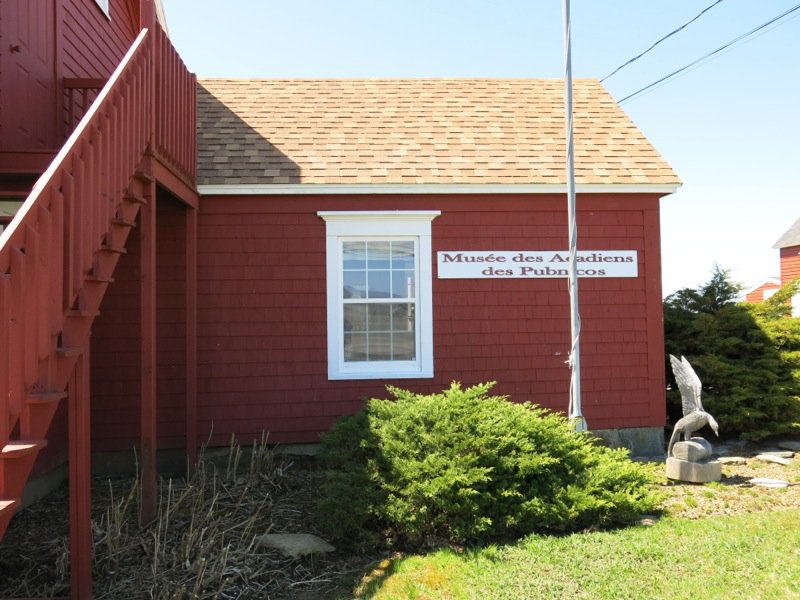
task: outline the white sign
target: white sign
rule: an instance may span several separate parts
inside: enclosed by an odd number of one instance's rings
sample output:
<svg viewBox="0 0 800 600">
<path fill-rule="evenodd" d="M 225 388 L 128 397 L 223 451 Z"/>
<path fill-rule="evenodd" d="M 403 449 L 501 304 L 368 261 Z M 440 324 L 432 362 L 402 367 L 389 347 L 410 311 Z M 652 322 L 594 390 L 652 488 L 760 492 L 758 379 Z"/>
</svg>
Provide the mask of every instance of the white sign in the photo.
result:
<svg viewBox="0 0 800 600">
<path fill-rule="evenodd" d="M 438 256 L 438 277 L 442 279 L 503 278 L 568 278 L 569 252 L 565 251 L 439 251 Z M 578 276 L 596 278 L 623 277 L 638 277 L 637 250 L 599 250 L 597 251 L 578 251 L 576 259 Z"/>
</svg>

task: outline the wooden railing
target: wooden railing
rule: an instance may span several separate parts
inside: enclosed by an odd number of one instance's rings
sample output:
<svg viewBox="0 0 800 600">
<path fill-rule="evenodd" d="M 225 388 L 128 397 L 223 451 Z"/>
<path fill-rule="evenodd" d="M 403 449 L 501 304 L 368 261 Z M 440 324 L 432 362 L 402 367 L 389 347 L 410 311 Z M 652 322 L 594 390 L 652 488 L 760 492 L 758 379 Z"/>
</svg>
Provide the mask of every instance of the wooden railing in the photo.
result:
<svg viewBox="0 0 800 600">
<path fill-rule="evenodd" d="M 188 71 L 180 57 L 161 27 L 157 25 L 154 32 L 155 46 L 155 103 L 154 112 L 156 116 L 154 152 L 158 158 L 193 186 L 196 179 L 196 76 Z"/>
<path fill-rule="evenodd" d="M 0 449 L 7 443 L 27 395 L 33 390 L 66 386 L 66 381 L 42 381 L 42 366 L 54 353 L 67 315 L 78 307 L 78 294 L 95 267 L 95 254 L 102 246 L 104 237 L 123 200 L 129 184 L 148 149 L 193 186 L 195 169 L 194 77 L 188 73 L 158 25 L 155 33 L 141 32 L 46 172 L 42 175 L 15 217 L 0 235 Z"/>
<path fill-rule="evenodd" d="M 177 175 L 190 185 L 194 186 L 196 174 L 196 77 L 190 73 L 162 28 L 157 24 L 153 32 L 154 54 L 155 99 L 154 114 L 155 129 L 152 152 Z M 62 83 L 64 90 L 64 102 L 65 136 L 68 136 L 106 83 L 101 78 L 65 78 Z"/>
<path fill-rule="evenodd" d="M 104 79 L 92 78 L 64 78 L 63 83 L 65 108 L 64 113 L 64 139 L 67 139 L 91 106 L 106 82 Z"/>
<path fill-rule="evenodd" d="M 146 43 L 147 31 L 142 31 L 123 60 L 46 172 L 42 175 L 16 216 L 0 236 L 0 345 L 8 355 L 8 359 L 0 361 L 0 445 L 8 441 L 11 427 L 19 416 L 27 392 L 36 386 L 38 365 L 54 352 L 55 339 L 61 331 L 65 314 L 73 305 L 86 276 L 92 270 L 93 258 L 129 180 L 146 149 L 153 80 L 149 73 L 153 46 Z"/>
</svg>

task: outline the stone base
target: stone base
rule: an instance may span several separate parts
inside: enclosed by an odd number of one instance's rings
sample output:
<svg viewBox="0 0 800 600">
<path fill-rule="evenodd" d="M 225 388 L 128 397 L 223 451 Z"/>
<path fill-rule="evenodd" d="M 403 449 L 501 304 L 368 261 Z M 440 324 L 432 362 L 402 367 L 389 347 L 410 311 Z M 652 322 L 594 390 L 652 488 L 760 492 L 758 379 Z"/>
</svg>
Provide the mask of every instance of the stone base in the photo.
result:
<svg viewBox="0 0 800 600">
<path fill-rule="evenodd" d="M 690 462 L 700 462 L 711 458 L 712 452 L 712 446 L 708 441 L 701 437 L 693 437 L 688 441 L 684 441 L 675 443 L 672 450 L 672 456 L 679 460 Z"/>
<path fill-rule="evenodd" d="M 664 427 L 639 427 L 637 428 L 605 429 L 592 429 L 591 433 L 600 438 L 604 445 L 613 448 L 627 448 L 633 457 L 658 457 L 659 462 L 664 457 Z"/>
<path fill-rule="evenodd" d="M 670 479 L 694 483 L 704 483 L 716 481 L 720 481 L 721 477 L 721 463 L 717 460 L 713 460 L 701 462 L 691 462 L 678 459 L 674 457 L 668 457 L 666 463 L 666 476 Z"/>
</svg>

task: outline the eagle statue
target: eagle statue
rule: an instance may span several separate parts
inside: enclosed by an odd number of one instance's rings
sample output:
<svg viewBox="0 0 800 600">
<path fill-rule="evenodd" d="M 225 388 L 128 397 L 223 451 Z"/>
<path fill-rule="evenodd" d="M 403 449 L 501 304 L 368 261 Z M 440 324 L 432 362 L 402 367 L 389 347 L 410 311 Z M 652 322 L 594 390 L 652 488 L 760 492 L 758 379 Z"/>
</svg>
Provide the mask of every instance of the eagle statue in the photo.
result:
<svg viewBox="0 0 800 600">
<path fill-rule="evenodd" d="M 708 424 L 717 436 L 719 436 L 717 423 L 713 416 L 705 411 L 701 402 L 701 381 L 686 358 L 682 356 L 680 360 L 670 354 L 670 360 L 677 384 L 681 394 L 683 418 L 676 422 L 668 445 L 667 456 L 671 456 L 673 447 L 682 433 L 684 440 L 688 441 L 694 432 Z"/>
</svg>

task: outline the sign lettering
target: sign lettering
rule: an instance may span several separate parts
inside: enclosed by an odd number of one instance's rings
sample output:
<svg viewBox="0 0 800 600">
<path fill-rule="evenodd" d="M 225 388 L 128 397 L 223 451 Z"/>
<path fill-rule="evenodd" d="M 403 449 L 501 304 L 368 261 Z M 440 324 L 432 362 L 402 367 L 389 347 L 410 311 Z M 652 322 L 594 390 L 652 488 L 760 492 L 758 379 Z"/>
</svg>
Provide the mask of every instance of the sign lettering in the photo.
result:
<svg viewBox="0 0 800 600">
<path fill-rule="evenodd" d="M 437 255 L 439 279 L 506 278 L 551 278 L 568 277 L 570 256 L 568 251 L 440 251 Z M 579 277 L 605 278 L 616 277 L 638 277 L 638 256 L 636 250 L 598 250 L 596 251 L 578 251 L 576 257 L 577 273 Z"/>
</svg>

